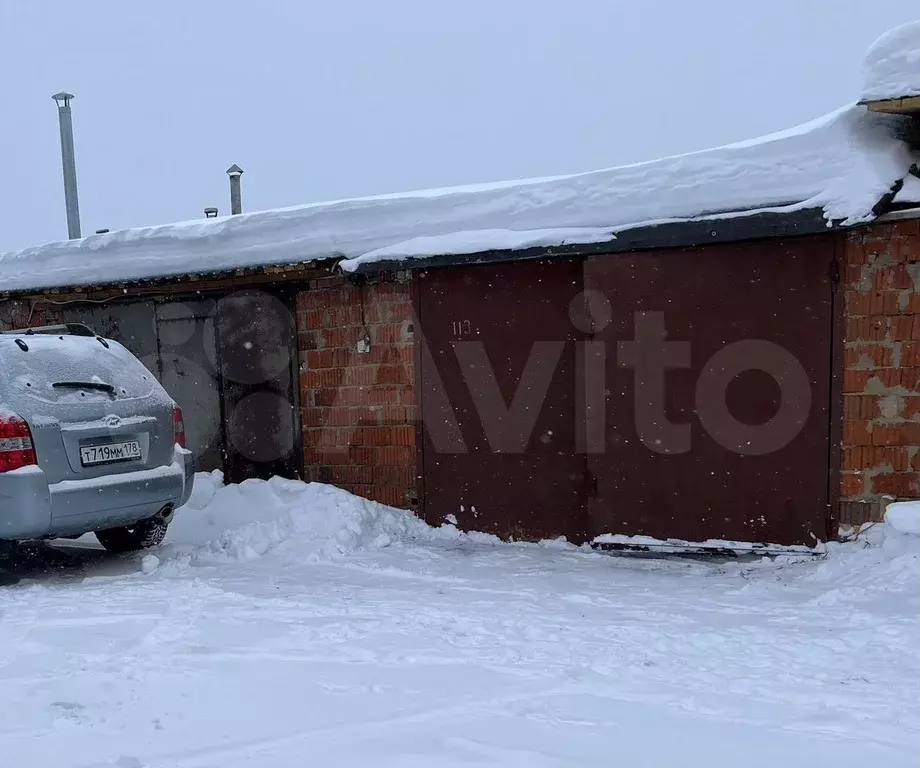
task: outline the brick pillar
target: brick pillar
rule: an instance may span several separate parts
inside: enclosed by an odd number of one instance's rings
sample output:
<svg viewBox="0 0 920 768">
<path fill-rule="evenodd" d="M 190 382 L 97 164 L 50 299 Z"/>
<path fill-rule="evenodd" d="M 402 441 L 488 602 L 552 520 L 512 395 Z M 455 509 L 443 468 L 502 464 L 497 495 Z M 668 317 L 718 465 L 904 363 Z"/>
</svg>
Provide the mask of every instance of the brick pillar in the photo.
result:
<svg viewBox="0 0 920 768">
<path fill-rule="evenodd" d="M 395 506 L 415 508 L 418 501 L 414 351 L 412 309 L 412 286 L 410 275 L 402 273 L 401 277 L 358 287 L 339 275 L 310 281 L 310 289 L 297 294 L 297 313 L 303 435 L 305 454 L 305 478 L 315 481 L 331 483 L 364 497 Z"/>
<path fill-rule="evenodd" d="M 844 371 L 844 416 L 840 518 L 842 523 L 858 523 L 881 518 L 886 497 L 907 498 L 920 497 L 920 290 L 920 218 L 878 225 L 850 232 L 846 237 L 843 280 L 845 292 Z"/>
</svg>

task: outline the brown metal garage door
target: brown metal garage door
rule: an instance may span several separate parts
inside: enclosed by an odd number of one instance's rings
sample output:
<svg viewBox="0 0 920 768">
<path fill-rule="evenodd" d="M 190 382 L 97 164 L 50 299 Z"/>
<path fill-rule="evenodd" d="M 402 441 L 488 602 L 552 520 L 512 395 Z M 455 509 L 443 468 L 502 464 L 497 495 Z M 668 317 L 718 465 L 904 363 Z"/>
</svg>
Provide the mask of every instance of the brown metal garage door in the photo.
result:
<svg viewBox="0 0 920 768">
<path fill-rule="evenodd" d="M 422 330 L 417 335 L 423 429 L 424 515 L 430 523 L 439 524 L 452 514 L 462 528 L 489 532 L 508 538 L 536 539 L 563 535 L 581 541 L 586 533 L 586 462 L 576 445 L 576 342 L 580 337 L 569 319 L 569 304 L 582 290 L 582 262 L 569 260 L 435 269 L 419 274 L 416 309 Z"/>
<path fill-rule="evenodd" d="M 832 238 L 801 238 L 785 241 L 592 257 L 585 262 L 585 287 L 602 292 L 610 309 L 596 316 L 595 340 L 603 342 L 607 358 L 591 386 L 602 386 L 607 395 L 601 443 L 592 446 L 587 462 L 596 479 L 596 492 L 589 502 L 591 534 L 614 533 L 700 541 L 715 539 L 793 544 L 825 539 L 828 497 L 829 419 L 832 319 L 830 273 L 834 244 Z M 668 365 L 661 384 L 653 371 L 664 361 Z M 642 336 L 642 346 L 621 345 Z"/>
</svg>

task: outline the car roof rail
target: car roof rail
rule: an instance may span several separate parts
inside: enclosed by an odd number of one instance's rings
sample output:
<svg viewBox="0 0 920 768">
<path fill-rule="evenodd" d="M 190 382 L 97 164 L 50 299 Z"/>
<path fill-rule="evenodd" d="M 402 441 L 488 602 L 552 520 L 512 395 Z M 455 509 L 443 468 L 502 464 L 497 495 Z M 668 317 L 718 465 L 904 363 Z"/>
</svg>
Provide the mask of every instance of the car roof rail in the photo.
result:
<svg viewBox="0 0 920 768">
<path fill-rule="evenodd" d="M 29 327 L 27 328 L 3 331 L 4 334 L 11 335 L 35 335 L 39 334 L 56 335 L 67 335 L 89 337 L 96 337 L 97 335 L 93 330 L 86 325 L 81 323 L 65 323 L 52 325 Z"/>
</svg>

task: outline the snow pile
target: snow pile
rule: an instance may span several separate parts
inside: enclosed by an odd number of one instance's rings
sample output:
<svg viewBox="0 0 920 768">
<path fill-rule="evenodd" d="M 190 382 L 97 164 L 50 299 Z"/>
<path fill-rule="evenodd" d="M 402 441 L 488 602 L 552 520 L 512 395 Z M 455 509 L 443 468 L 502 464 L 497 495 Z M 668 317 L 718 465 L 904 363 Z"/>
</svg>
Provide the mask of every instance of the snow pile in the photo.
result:
<svg viewBox="0 0 920 768">
<path fill-rule="evenodd" d="M 886 508 L 885 519 L 886 525 L 901 533 L 906 534 L 920 535 L 920 501 L 910 501 L 892 503 Z"/>
<path fill-rule="evenodd" d="M 900 595 L 907 597 L 920 608 L 920 539 L 914 535 L 900 532 L 890 521 L 883 524 L 871 524 L 864 526 L 859 536 L 851 542 L 828 544 L 828 557 L 812 572 L 805 577 L 807 581 L 816 581 L 827 585 L 828 589 L 817 598 L 824 603 L 855 597 L 862 600 Z"/>
<path fill-rule="evenodd" d="M 864 83 L 862 97 L 862 101 L 893 99 L 920 95 L 920 20 L 893 29 L 882 35 L 869 49 L 864 60 Z"/>
<path fill-rule="evenodd" d="M 314 559 L 328 559 L 361 550 L 379 550 L 395 543 L 440 538 L 457 538 L 464 536 L 453 526 L 432 528 L 407 511 L 392 508 L 361 498 L 329 485 L 288 480 L 274 476 L 268 481 L 252 479 L 237 485 L 223 485 L 222 472 L 216 471 L 209 474 L 201 473 L 196 476 L 193 493 L 188 503 L 177 511 L 169 530 L 162 556 L 201 564 L 214 562 L 255 559 L 285 543 L 296 547 L 298 556 Z"/>
<path fill-rule="evenodd" d="M 355 553 L 434 542 L 464 541 L 496 547 L 503 542 L 489 534 L 459 531 L 447 515 L 448 523 L 434 529 L 409 512 L 367 500 L 330 485 L 272 478 L 268 481 L 249 479 L 238 485 L 224 485 L 221 471 L 197 474 L 192 496 L 186 506 L 178 509 L 164 545 L 141 570 L 153 573 L 163 561 L 183 561 L 197 565 L 258 559 L 271 550 L 284 549 L 303 562 L 328 560 Z M 886 591 L 897 585 L 920 584 L 920 541 L 915 534 L 920 532 L 920 502 L 891 504 L 884 524 L 867 525 L 853 542 L 827 544 L 811 550 L 804 547 L 766 548 L 735 542 L 707 542 L 693 547 L 676 541 L 660 542 L 642 537 L 598 536 L 595 543 L 642 544 L 664 555 L 701 547 L 732 548 L 743 554 L 773 554 L 779 557 L 764 557 L 753 564 L 757 569 L 818 562 L 814 555 L 822 555 L 815 570 L 802 571 L 807 580 L 851 582 L 855 580 L 868 589 L 874 585 Z M 518 542 L 503 544 L 501 548 L 555 550 L 607 558 L 587 544 L 577 548 L 562 539 L 531 544 Z M 739 567 L 751 569 L 750 561 L 739 561 Z"/>
<path fill-rule="evenodd" d="M 822 209 L 827 220 L 852 224 L 872 219 L 874 206 L 918 159 L 900 138 L 903 119 L 849 106 L 797 128 L 713 149 L 576 175 L 449 188 L 312 204 L 305 206 L 106 233 L 0 255 L 0 289 L 9 291 L 117 282 L 331 258 L 341 258 L 347 271 L 366 261 L 608 240 L 613 233 L 635 227 L 704 218 L 745 215 L 752 212 Z"/>
</svg>

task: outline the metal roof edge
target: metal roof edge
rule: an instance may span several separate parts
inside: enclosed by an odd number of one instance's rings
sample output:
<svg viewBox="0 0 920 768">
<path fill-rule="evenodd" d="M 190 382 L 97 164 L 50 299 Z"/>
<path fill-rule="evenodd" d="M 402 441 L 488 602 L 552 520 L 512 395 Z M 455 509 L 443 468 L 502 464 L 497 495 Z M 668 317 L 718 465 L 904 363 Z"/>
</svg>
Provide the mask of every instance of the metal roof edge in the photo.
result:
<svg viewBox="0 0 920 768">
<path fill-rule="evenodd" d="M 494 250 L 465 254 L 447 254 L 377 261 L 358 265 L 354 271 L 345 274 L 371 274 L 401 270 L 567 257 L 572 256 L 607 254 L 663 249 L 697 247 L 714 244 L 779 237 L 801 236 L 850 228 L 842 225 L 828 222 L 822 208 L 808 208 L 791 211 L 761 211 L 739 216 L 669 222 L 634 227 L 617 231 L 614 239 L 597 243 L 534 247 L 515 250 Z"/>
</svg>

